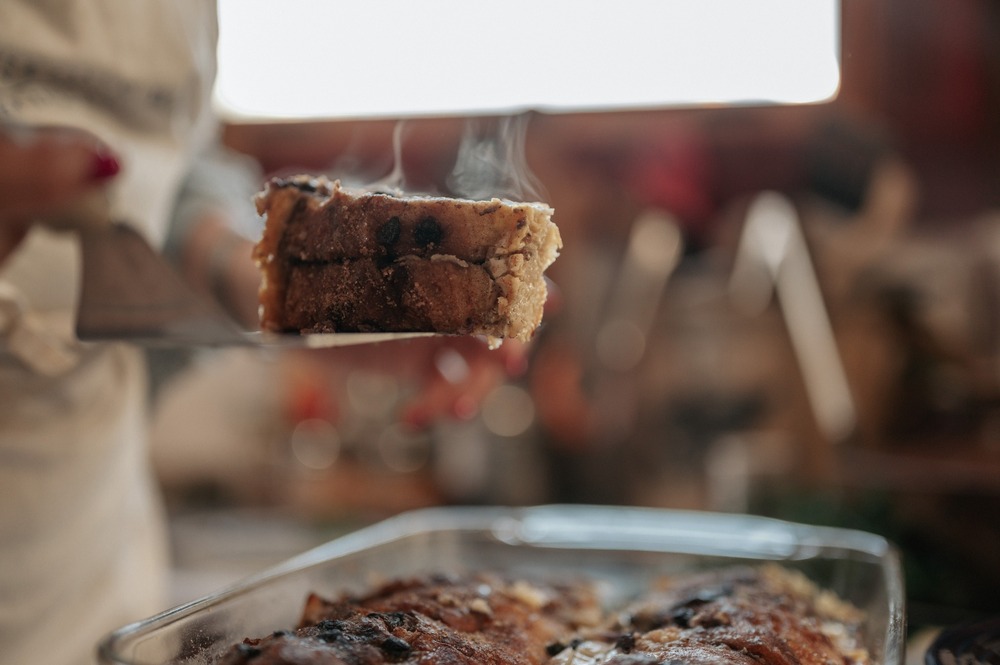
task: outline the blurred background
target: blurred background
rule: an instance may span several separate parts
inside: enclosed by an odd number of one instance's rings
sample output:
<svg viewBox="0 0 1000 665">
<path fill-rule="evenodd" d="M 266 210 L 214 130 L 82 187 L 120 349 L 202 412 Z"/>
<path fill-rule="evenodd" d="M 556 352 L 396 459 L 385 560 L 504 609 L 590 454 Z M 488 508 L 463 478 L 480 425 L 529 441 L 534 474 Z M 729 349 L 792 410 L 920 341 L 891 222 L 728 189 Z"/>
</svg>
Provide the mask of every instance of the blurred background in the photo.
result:
<svg viewBox="0 0 1000 665">
<path fill-rule="evenodd" d="M 844 0 L 746 3 L 702 3 L 702 14 L 643 17 L 625 2 L 617 15 L 584 15 L 572 5 L 511 8 L 513 19 L 478 18 L 480 30 L 430 35 L 424 25 L 384 23 L 335 53 L 339 25 L 372 25 L 341 7 L 329 18 L 309 14 L 334 3 L 301 3 L 291 35 L 326 54 L 297 53 L 260 35 L 281 20 L 252 3 L 222 3 L 219 102 L 227 148 L 262 175 L 308 171 L 366 183 L 390 173 L 397 153 L 408 190 L 444 193 L 458 155 L 472 138 L 493 141 L 514 119 L 516 132 L 500 146 L 510 162 L 522 156 L 563 234 L 564 251 L 549 273 L 560 298 L 533 342 L 527 375 L 497 388 L 473 418 L 414 433 L 394 423 L 394 408 L 411 388 L 379 374 L 339 372 L 304 355 L 217 352 L 156 358 L 154 453 L 174 521 L 178 600 L 186 600 L 356 526 L 411 508 L 448 504 L 602 503 L 745 512 L 870 530 L 891 538 L 903 551 L 912 627 L 950 623 L 1000 610 L 1000 89 L 1000 6 L 990 0 Z M 456 69 L 467 53 L 510 51 L 509 70 Z M 439 8 L 422 12 L 440 25 L 450 13 Z M 569 25 L 570 43 L 548 23 Z M 388 52 L 396 66 L 375 59 Z"/>
</svg>

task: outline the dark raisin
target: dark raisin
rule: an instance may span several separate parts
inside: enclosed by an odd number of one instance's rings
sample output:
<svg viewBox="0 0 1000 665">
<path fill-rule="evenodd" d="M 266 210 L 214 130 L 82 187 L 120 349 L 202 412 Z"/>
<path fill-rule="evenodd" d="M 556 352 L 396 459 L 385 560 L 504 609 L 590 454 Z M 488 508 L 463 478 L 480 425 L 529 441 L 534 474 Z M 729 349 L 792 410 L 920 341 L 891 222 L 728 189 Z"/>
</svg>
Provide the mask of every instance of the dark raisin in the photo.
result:
<svg viewBox="0 0 1000 665">
<path fill-rule="evenodd" d="M 261 649 L 246 643 L 241 643 L 236 646 L 237 653 L 243 658 L 247 660 L 253 659 L 261 655 L 262 653 Z"/>
<path fill-rule="evenodd" d="M 557 641 L 546 646 L 546 652 L 548 656 L 553 657 L 560 653 L 566 649 L 566 645 L 561 642 Z"/>
<path fill-rule="evenodd" d="M 443 229 L 437 220 L 433 217 L 426 217 L 418 222 L 414 230 L 414 239 L 419 246 L 424 247 L 439 244 L 443 236 Z"/>
<path fill-rule="evenodd" d="M 516 229 L 520 229 L 524 228 L 527 224 L 526 219 L 521 218 L 523 219 L 519 219 L 516 223 Z"/>
<path fill-rule="evenodd" d="M 315 628 L 320 631 L 339 630 L 343 628 L 343 622 L 334 620 L 325 619 L 320 621 L 315 624 Z"/>
<path fill-rule="evenodd" d="M 379 244 L 385 246 L 391 246 L 397 243 L 400 237 L 401 231 L 401 225 L 399 216 L 393 216 L 378 229 L 376 235 L 376 239 Z"/>
<path fill-rule="evenodd" d="M 691 621 L 695 615 L 695 610 L 691 607 L 682 607 L 682 608 L 675 610 L 670 617 L 671 622 L 681 628 L 686 629 L 691 627 Z"/>
<path fill-rule="evenodd" d="M 615 648 L 624 653 L 629 653 L 635 648 L 636 642 L 635 634 L 627 633 L 622 635 L 616 640 Z"/>
<path fill-rule="evenodd" d="M 393 655 L 401 655 L 408 654 L 412 648 L 408 642 L 400 638 L 393 636 L 389 636 L 380 645 L 381 649 L 387 653 Z"/>
<path fill-rule="evenodd" d="M 583 642 L 583 640 L 578 638 L 574 638 L 576 639 L 571 640 L 569 644 L 569 648 L 575 649 L 580 646 Z"/>
<path fill-rule="evenodd" d="M 283 630 L 277 630 L 272 633 L 272 637 L 275 638 L 279 638 L 287 636 L 289 633 L 289 631 Z"/>
<path fill-rule="evenodd" d="M 412 616 L 404 612 L 388 612 L 390 613 L 379 614 L 379 617 L 389 629 L 404 628 L 402 627 L 412 628 L 415 623 Z"/>
<path fill-rule="evenodd" d="M 316 638 L 325 643 L 334 643 L 340 641 L 344 634 L 338 630 L 332 630 L 330 631 L 326 631 L 320 632 Z"/>
</svg>

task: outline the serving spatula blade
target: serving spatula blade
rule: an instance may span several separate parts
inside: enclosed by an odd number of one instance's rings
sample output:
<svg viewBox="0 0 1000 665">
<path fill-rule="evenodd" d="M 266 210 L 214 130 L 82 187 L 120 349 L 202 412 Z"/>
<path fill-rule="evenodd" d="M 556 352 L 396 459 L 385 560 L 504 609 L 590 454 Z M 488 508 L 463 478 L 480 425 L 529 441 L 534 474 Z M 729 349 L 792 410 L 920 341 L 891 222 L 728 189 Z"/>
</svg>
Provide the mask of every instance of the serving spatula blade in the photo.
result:
<svg viewBox="0 0 1000 665">
<path fill-rule="evenodd" d="M 168 345 L 229 346 L 249 343 L 237 325 L 213 302 L 194 291 L 175 271 L 162 255 L 155 251 L 139 233 L 127 224 L 118 222 L 99 229 L 85 230 L 80 233 L 83 262 L 82 281 L 76 327 L 77 337 L 84 341 L 123 340 L 152 345 Z"/>
</svg>

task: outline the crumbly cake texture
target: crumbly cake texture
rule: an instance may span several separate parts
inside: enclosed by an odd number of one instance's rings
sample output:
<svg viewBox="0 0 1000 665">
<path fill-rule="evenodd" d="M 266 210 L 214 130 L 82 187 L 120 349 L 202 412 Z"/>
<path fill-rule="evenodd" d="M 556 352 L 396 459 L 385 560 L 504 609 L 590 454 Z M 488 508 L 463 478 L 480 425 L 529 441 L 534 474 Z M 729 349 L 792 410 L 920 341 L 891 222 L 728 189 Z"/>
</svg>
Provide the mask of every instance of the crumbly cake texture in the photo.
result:
<svg viewBox="0 0 1000 665">
<path fill-rule="evenodd" d="M 405 196 L 382 192 L 348 189 L 323 177 L 299 176 L 270 180 L 256 198 L 257 212 L 265 217 L 265 230 L 253 254 L 262 272 L 260 295 L 262 330 L 280 332 L 428 332 L 484 335 L 497 340 L 505 338 L 530 339 L 541 320 L 547 292 L 543 273 L 556 258 L 563 244 L 550 207 L 539 203 L 513 203 L 501 200 L 477 201 L 439 197 Z"/>
<path fill-rule="evenodd" d="M 829 592 L 821 590 L 803 576 L 773 565 L 759 568 L 738 568 L 671 578 L 623 607 L 602 607 L 596 585 L 580 580 L 570 583 L 541 583 L 485 573 L 464 577 L 433 576 L 390 582 L 366 596 L 328 600 L 311 594 L 298 627 L 251 639 L 229 648 L 219 665 L 291 665 L 405 663 L 419 664 L 620 665 L 688 664 L 781 665 L 871 665 L 862 637 L 863 613 Z"/>
</svg>

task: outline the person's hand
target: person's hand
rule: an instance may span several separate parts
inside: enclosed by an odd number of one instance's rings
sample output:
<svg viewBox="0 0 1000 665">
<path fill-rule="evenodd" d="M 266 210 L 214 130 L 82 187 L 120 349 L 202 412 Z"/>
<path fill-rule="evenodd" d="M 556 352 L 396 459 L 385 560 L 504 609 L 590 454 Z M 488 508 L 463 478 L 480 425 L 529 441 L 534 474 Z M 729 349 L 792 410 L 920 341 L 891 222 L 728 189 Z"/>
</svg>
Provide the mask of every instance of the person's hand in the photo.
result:
<svg viewBox="0 0 1000 665">
<path fill-rule="evenodd" d="M 516 378 L 526 373 L 528 366 L 528 345 L 517 340 L 507 339 L 497 349 L 490 349 L 485 339 L 472 336 L 433 336 L 369 346 L 355 356 L 355 362 L 365 363 L 370 367 L 380 367 L 412 381 L 419 387 L 418 392 L 401 408 L 400 421 L 416 430 L 442 419 L 469 419 L 475 416 L 483 399 L 506 379 Z M 548 295 L 545 305 L 546 316 L 554 313 L 562 307 L 560 291 L 554 283 L 546 279 Z M 351 347 L 344 347 L 351 354 Z"/>
<path fill-rule="evenodd" d="M 64 128 L 41 128 L 37 129 L 0 127 L 0 264 L 4 261 L 22 240 L 32 222 L 49 215 L 56 213 L 99 188 L 119 171 L 119 162 L 109 149 L 92 135 L 79 130 Z"/>
<path fill-rule="evenodd" d="M 404 405 L 400 418 L 403 423 L 418 430 L 441 418 L 471 419 L 478 411 L 480 403 L 491 391 L 505 380 L 522 374 L 526 367 L 526 351 L 523 344 L 515 340 L 506 340 L 498 349 L 489 349 L 485 341 L 474 337 L 434 337 L 412 341 L 408 348 L 401 346 L 391 353 L 397 363 L 409 364 L 415 381 L 419 387 L 417 394 Z"/>
</svg>

